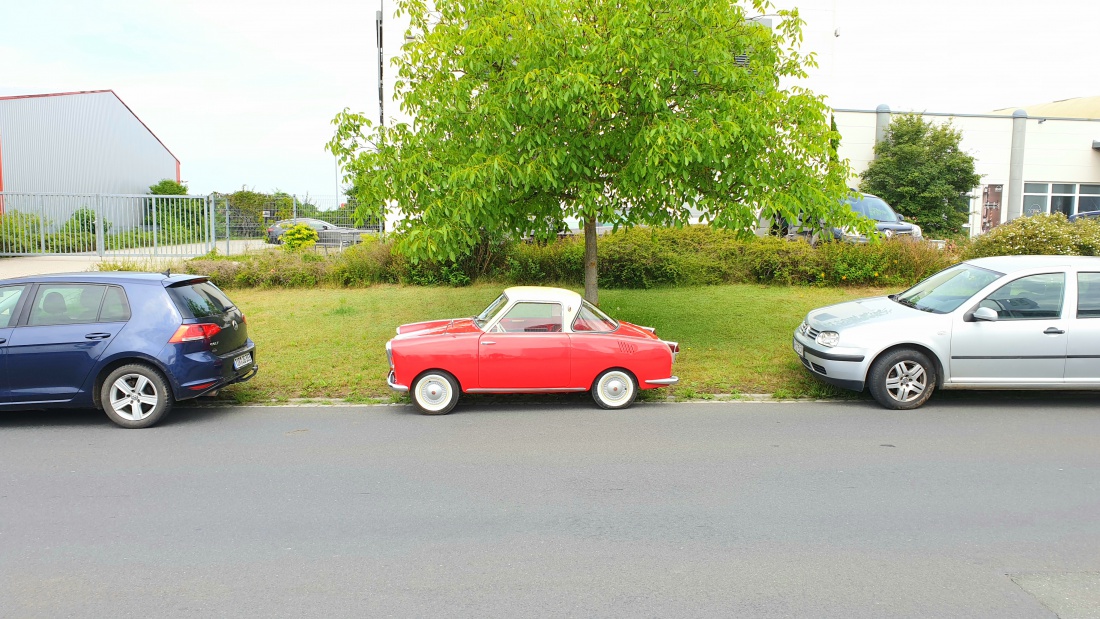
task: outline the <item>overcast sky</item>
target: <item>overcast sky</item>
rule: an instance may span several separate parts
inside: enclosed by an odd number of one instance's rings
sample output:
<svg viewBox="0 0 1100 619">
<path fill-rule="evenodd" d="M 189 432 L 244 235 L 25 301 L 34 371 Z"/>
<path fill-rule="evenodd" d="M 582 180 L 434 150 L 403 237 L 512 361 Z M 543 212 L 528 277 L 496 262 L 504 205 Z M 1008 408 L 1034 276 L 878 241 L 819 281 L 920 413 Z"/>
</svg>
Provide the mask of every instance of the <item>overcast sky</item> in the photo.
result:
<svg viewBox="0 0 1100 619">
<path fill-rule="evenodd" d="M 377 116 L 373 20 L 382 0 L 42 0 L 20 2 L 8 0 L 0 8 L 0 95 L 113 89 L 181 161 L 183 179 L 196 194 L 244 188 L 331 197 L 337 193 L 335 161 L 323 148 L 332 133 L 331 118 L 345 106 Z M 838 108 L 872 109 L 883 103 L 895 110 L 975 113 L 1075 97 L 1100 95 L 1100 64 L 1095 51 L 1100 43 L 1100 0 L 804 0 L 783 1 L 778 6 L 798 6 L 808 23 L 804 51 L 816 51 L 822 65 L 807 83 Z"/>
</svg>

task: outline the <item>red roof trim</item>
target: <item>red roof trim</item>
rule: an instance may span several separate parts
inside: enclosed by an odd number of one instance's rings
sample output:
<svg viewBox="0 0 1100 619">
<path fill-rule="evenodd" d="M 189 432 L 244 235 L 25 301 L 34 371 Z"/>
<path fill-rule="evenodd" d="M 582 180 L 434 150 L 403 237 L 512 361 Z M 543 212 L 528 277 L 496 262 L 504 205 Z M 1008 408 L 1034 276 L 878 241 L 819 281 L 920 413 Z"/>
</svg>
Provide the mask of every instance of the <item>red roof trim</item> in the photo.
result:
<svg viewBox="0 0 1100 619">
<path fill-rule="evenodd" d="M 3 171 L 2 148 L 2 140 L 0 140 L 0 193 L 2 193 L 4 189 L 3 178 Z M 4 200 L 1 194 L 0 197 L 0 216 L 4 215 Z"/>
<path fill-rule="evenodd" d="M 8 100 L 32 98 L 50 97 L 83 94 L 93 94 L 97 93 L 114 92 L 108 89 L 103 90 L 83 91 L 78 91 L 58 93 L 33 94 L 29 95 L 0 96 L 0 100 Z"/>
<path fill-rule="evenodd" d="M 103 89 L 102 90 L 82 91 L 25 95 L 5 96 L 0 96 L 0 101 L 48 97 L 90 94 L 94 94 L 111 93 L 158 142 L 177 162 L 177 168 L 179 165 L 179 160 L 163 142 L 133 111 L 112 89 Z"/>
</svg>

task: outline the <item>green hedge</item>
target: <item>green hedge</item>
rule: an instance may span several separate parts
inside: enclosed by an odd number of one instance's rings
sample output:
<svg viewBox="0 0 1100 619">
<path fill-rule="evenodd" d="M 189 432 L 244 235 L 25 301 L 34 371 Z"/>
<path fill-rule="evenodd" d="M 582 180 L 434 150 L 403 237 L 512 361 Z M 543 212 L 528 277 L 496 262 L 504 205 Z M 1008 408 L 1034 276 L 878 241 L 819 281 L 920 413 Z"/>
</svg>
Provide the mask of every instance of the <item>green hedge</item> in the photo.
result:
<svg viewBox="0 0 1100 619">
<path fill-rule="evenodd" d="M 607 288 L 644 288 L 735 283 L 769 283 L 791 285 L 876 285 L 907 286 L 958 261 L 959 250 L 952 245 L 942 250 L 929 243 L 895 240 L 863 245 L 832 243 L 815 248 L 804 242 L 770 238 L 739 239 L 734 233 L 705 227 L 673 229 L 636 229 L 619 231 L 600 237 L 598 245 L 599 284 Z M 392 244 L 367 235 L 364 242 L 338 253 L 265 251 L 241 256 L 200 258 L 171 265 L 173 270 L 207 274 L 221 287 L 306 287 L 324 285 L 352 287 L 381 283 L 461 286 L 476 281 L 492 281 L 507 285 L 536 284 L 583 285 L 583 239 L 569 238 L 546 244 L 506 242 L 487 238 L 471 255 L 452 263 L 411 262 L 394 250 Z M 107 265 L 102 268 L 141 268 L 141 265 Z"/>
</svg>

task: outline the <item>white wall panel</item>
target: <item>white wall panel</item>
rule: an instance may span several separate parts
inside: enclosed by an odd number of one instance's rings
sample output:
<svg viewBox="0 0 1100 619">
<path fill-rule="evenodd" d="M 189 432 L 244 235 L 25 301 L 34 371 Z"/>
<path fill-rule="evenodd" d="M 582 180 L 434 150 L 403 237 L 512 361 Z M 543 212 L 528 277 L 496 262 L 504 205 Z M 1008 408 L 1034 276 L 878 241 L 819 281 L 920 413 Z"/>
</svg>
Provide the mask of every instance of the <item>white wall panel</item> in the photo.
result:
<svg viewBox="0 0 1100 619">
<path fill-rule="evenodd" d="M 177 176 L 177 160 L 112 91 L 0 99 L 0 157 L 5 192 L 145 194 L 149 186 L 166 178 L 175 180 Z"/>
</svg>

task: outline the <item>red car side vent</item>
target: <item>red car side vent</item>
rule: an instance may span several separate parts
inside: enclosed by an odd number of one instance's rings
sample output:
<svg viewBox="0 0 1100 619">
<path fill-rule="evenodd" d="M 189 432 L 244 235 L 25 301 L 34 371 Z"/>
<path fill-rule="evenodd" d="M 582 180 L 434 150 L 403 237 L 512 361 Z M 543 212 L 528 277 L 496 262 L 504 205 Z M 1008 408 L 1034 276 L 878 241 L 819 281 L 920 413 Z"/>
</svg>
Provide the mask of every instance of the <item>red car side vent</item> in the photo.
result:
<svg viewBox="0 0 1100 619">
<path fill-rule="evenodd" d="M 628 342 L 622 341 L 618 341 L 618 345 L 621 352 L 625 354 L 631 354 L 635 353 L 637 349 L 636 345 Z"/>
</svg>

